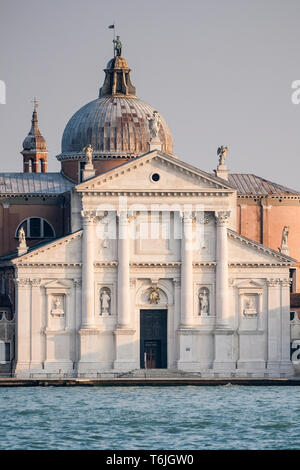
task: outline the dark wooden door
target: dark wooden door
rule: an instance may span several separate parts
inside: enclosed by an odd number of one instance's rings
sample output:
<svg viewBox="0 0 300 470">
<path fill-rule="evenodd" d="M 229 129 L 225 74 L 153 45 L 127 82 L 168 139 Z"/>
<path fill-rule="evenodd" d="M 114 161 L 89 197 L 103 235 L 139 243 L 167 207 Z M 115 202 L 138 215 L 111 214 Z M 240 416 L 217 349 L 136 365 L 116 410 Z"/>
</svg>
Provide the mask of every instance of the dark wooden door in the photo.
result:
<svg viewBox="0 0 300 470">
<path fill-rule="evenodd" d="M 140 325 L 140 364 L 141 368 L 145 368 L 145 352 L 146 354 L 146 364 L 147 368 L 167 368 L 167 310 L 156 310 L 141 310 Z"/>
</svg>

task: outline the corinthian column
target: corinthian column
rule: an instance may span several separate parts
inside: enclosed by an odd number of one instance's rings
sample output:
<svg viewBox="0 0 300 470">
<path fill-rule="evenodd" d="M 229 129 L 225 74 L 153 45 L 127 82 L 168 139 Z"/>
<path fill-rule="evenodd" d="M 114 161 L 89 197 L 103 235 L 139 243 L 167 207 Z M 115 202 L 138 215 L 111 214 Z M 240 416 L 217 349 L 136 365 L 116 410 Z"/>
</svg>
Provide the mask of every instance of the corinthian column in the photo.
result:
<svg viewBox="0 0 300 470">
<path fill-rule="evenodd" d="M 222 212 L 216 212 L 216 227 L 217 225 L 216 234 L 216 279 L 216 325 L 220 328 L 229 326 L 228 323 L 228 252 L 227 229 L 227 223 L 230 212 L 220 211 Z"/>
<path fill-rule="evenodd" d="M 185 213 L 183 217 L 183 224 L 181 248 L 181 326 L 191 326 L 193 322 L 193 237 L 193 222 L 192 213 Z"/>
<path fill-rule="evenodd" d="M 126 211 L 121 211 L 118 217 L 118 287 L 118 326 L 122 328 L 128 327 L 130 320 L 130 302 L 129 273 L 129 248 L 128 225 L 128 217 Z"/>
<path fill-rule="evenodd" d="M 94 215 L 86 211 L 82 211 L 83 223 L 83 238 L 82 261 L 82 321 L 81 328 L 92 328 L 94 325 L 94 254 L 93 250 L 94 242 Z"/>
</svg>

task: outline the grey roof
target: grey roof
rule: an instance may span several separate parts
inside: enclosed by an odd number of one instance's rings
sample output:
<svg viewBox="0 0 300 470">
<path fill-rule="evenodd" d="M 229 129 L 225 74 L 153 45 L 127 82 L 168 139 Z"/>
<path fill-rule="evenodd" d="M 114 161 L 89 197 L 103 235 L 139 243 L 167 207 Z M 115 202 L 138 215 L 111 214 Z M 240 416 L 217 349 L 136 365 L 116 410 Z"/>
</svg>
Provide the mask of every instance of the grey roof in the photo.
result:
<svg viewBox="0 0 300 470">
<path fill-rule="evenodd" d="M 75 185 L 60 173 L 0 173 L 0 194 L 52 194 L 60 194 L 68 191 Z"/>
<path fill-rule="evenodd" d="M 285 195 L 300 195 L 300 192 L 286 187 L 276 183 L 267 180 L 261 177 L 251 174 L 229 174 L 229 183 L 237 189 L 239 194 L 264 195 L 280 194 Z"/>
</svg>

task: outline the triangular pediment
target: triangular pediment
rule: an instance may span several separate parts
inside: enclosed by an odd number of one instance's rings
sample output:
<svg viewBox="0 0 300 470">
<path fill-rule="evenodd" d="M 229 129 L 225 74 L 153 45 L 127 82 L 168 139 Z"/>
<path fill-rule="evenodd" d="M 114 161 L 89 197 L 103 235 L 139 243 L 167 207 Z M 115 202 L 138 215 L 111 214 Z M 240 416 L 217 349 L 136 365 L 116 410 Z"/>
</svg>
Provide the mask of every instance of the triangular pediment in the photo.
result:
<svg viewBox="0 0 300 470">
<path fill-rule="evenodd" d="M 69 265 L 67 264 L 77 265 L 81 265 L 81 245 L 82 229 L 69 235 L 60 238 L 36 248 L 31 248 L 27 253 L 15 258 L 12 260 L 13 264 L 20 265 L 40 264 L 41 265 Z"/>
<path fill-rule="evenodd" d="M 244 280 L 239 281 L 241 282 L 236 281 L 234 286 L 240 289 L 246 288 L 249 289 L 256 289 L 263 288 L 265 284 L 262 282 L 258 282 L 254 280 L 251 280 L 248 279 Z"/>
<path fill-rule="evenodd" d="M 158 151 L 153 151 L 128 162 L 82 183 L 76 186 L 75 190 L 79 192 L 123 191 L 127 192 L 134 191 L 140 191 L 152 193 L 159 192 L 210 192 L 234 192 L 235 190 L 230 184 L 223 180 L 203 171 L 176 158 Z"/>
<path fill-rule="evenodd" d="M 243 236 L 232 230 L 228 229 L 228 255 L 231 265 L 249 265 L 253 266 L 258 265 L 266 265 L 270 266 L 281 265 L 292 265 L 297 261 L 292 258 L 256 242 Z"/>
<path fill-rule="evenodd" d="M 65 282 L 67 281 L 59 280 L 53 280 L 55 281 L 51 281 L 45 284 L 44 287 L 47 289 L 65 289 L 70 287 L 70 283 Z"/>
</svg>

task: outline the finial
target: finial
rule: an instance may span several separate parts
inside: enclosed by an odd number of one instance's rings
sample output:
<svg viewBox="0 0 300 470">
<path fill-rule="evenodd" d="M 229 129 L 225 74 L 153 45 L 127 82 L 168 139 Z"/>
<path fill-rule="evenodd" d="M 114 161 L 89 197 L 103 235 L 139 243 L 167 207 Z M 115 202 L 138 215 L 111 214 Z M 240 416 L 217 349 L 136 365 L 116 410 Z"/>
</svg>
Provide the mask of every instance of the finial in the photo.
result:
<svg viewBox="0 0 300 470">
<path fill-rule="evenodd" d="M 38 102 L 35 96 L 33 100 L 33 101 L 30 102 L 34 103 L 34 111 L 36 111 L 38 107 Z"/>
</svg>

